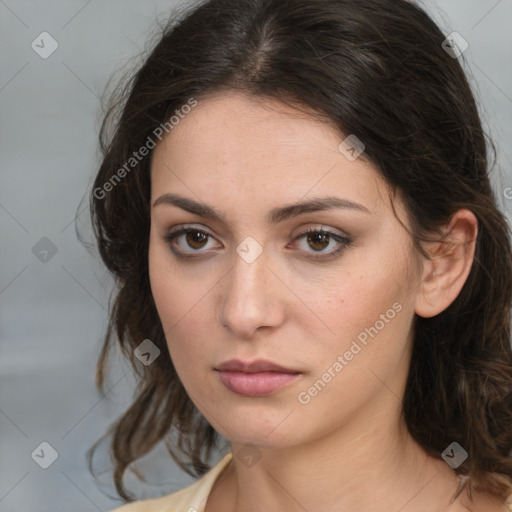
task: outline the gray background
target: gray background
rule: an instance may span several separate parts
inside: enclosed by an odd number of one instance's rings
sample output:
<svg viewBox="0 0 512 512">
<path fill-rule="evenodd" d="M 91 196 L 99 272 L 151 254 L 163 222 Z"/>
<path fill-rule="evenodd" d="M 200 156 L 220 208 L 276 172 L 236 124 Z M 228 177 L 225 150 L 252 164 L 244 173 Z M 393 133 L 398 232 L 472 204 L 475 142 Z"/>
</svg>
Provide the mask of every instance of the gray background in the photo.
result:
<svg viewBox="0 0 512 512">
<path fill-rule="evenodd" d="M 175 2 L 159 0 L 144 1 L 124 0 L 47 0 L 0 0 L 0 223 L 1 227 L 0 260 L 0 511 L 106 511 L 120 504 L 106 495 L 116 496 L 107 473 L 102 474 L 98 485 L 87 471 L 85 452 L 129 403 L 133 384 L 126 366 L 119 361 L 108 384 L 109 391 L 103 397 L 94 388 L 94 368 L 106 322 L 111 282 L 97 256 L 91 255 L 77 240 L 74 223 L 77 213 L 79 227 L 91 241 L 86 202 L 79 203 L 90 188 L 98 163 L 97 136 L 101 114 L 99 99 L 112 72 L 136 65 L 155 30 L 155 20 L 165 20 Z M 512 201 L 504 193 L 512 184 L 511 162 L 512 148 L 512 78 L 510 63 L 512 0 L 441 0 L 424 3 L 447 34 L 457 30 L 470 44 L 464 55 L 488 131 L 498 144 L 498 166 L 493 177 L 495 189 L 510 220 Z M 193 481 L 159 452 L 152 461 L 147 484 L 139 488 L 142 498 L 171 492 Z M 41 32 L 48 31 L 60 46 L 51 56 L 44 60 L 30 46 Z M 30 455 L 45 440 L 58 452 L 58 457 L 48 469 L 41 469 Z M 49 239 L 58 251 L 44 263 L 32 251 L 44 236 Z M 48 451 L 38 459 L 49 461 Z"/>
</svg>

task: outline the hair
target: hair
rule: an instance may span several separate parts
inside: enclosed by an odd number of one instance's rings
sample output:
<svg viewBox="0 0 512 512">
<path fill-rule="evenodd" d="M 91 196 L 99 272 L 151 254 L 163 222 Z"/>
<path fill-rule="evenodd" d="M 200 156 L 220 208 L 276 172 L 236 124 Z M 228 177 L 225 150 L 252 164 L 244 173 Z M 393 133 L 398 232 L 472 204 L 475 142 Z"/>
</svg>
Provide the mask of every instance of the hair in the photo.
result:
<svg viewBox="0 0 512 512">
<path fill-rule="evenodd" d="M 410 234 L 417 252 L 427 256 L 422 242 L 442 239 L 442 228 L 461 207 L 471 210 L 479 222 L 472 269 L 459 295 L 446 310 L 431 318 L 415 316 L 413 348 L 402 413 L 412 437 L 436 459 L 455 440 L 470 454 L 456 471 L 468 492 L 472 487 L 505 499 L 512 491 L 512 361 L 511 338 L 512 259 L 510 227 L 499 209 L 490 182 L 490 150 L 495 148 L 483 131 L 475 100 L 460 60 L 447 53 L 442 44 L 446 37 L 421 7 L 405 0 L 211 0 L 195 5 L 164 27 L 159 39 L 136 73 L 117 93 L 103 121 L 100 136 L 102 160 L 90 199 L 94 232 L 101 258 L 115 279 L 116 290 L 97 370 L 97 385 L 103 390 L 109 353 L 117 345 L 135 370 L 139 382 L 133 403 L 109 431 L 115 487 L 124 500 L 132 500 L 122 480 L 128 466 L 163 442 L 181 468 L 197 478 L 210 468 L 209 460 L 221 437 L 191 402 L 174 368 L 150 287 L 148 264 L 151 156 L 130 160 L 176 112 L 193 99 L 199 102 L 215 92 L 238 91 L 254 97 L 277 100 L 329 121 L 344 134 L 355 134 L 365 145 L 364 156 L 384 178 L 393 194 L 400 194 L 410 218 Z M 140 364 L 133 351 L 145 339 L 150 339 L 164 354 L 148 367 Z M 112 179 L 128 161 L 133 168 L 114 184 Z"/>
</svg>

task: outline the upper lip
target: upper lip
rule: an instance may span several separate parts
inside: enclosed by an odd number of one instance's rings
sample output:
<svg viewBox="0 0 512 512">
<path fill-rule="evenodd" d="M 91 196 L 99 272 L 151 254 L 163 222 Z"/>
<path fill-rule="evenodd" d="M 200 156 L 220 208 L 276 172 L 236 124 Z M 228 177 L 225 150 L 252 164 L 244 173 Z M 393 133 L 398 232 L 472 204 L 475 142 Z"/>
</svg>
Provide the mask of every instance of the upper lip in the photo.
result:
<svg viewBox="0 0 512 512">
<path fill-rule="evenodd" d="M 249 373 L 265 372 L 298 373 L 300 372 L 287 368 L 267 360 L 258 360 L 251 362 L 246 362 L 236 359 L 232 359 L 219 365 L 214 369 L 221 371 L 235 371 Z"/>
</svg>

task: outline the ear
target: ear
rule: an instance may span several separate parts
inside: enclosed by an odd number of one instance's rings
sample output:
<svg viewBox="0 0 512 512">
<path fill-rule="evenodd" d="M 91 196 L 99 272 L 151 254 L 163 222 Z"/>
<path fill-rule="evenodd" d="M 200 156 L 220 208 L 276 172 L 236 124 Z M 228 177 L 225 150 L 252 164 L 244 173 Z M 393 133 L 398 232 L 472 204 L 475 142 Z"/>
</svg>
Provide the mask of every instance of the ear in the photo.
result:
<svg viewBox="0 0 512 512">
<path fill-rule="evenodd" d="M 444 311 L 456 298 L 460 292 L 471 270 L 474 258 L 475 244 L 478 231 L 478 222 L 474 214 L 466 209 L 461 209 L 453 215 L 448 225 L 442 227 L 444 234 L 442 241 L 429 244 L 431 250 L 427 249 L 431 259 L 425 262 L 422 279 L 418 289 L 415 305 L 415 312 L 421 317 L 430 318 Z"/>
</svg>

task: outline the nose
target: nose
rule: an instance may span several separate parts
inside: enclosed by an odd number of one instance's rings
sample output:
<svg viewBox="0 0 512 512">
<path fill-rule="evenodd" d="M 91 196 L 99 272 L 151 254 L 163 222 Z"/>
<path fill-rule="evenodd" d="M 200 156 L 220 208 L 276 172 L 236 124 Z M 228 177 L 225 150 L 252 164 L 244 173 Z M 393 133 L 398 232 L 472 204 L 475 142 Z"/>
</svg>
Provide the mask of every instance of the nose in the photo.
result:
<svg viewBox="0 0 512 512">
<path fill-rule="evenodd" d="M 233 267 L 221 284 L 221 301 L 220 320 L 222 325 L 231 331 L 233 335 L 240 339 L 252 339 L 258 331 L 265 331 L 274 329 L 282 323 L 285 315 L 284 307 L 283 292 L 286 288 L 270 267 L 266 250 L 264 250 L 254 261 L 246 260 L 237 253 L 235 254 Z"/>
</svg>

